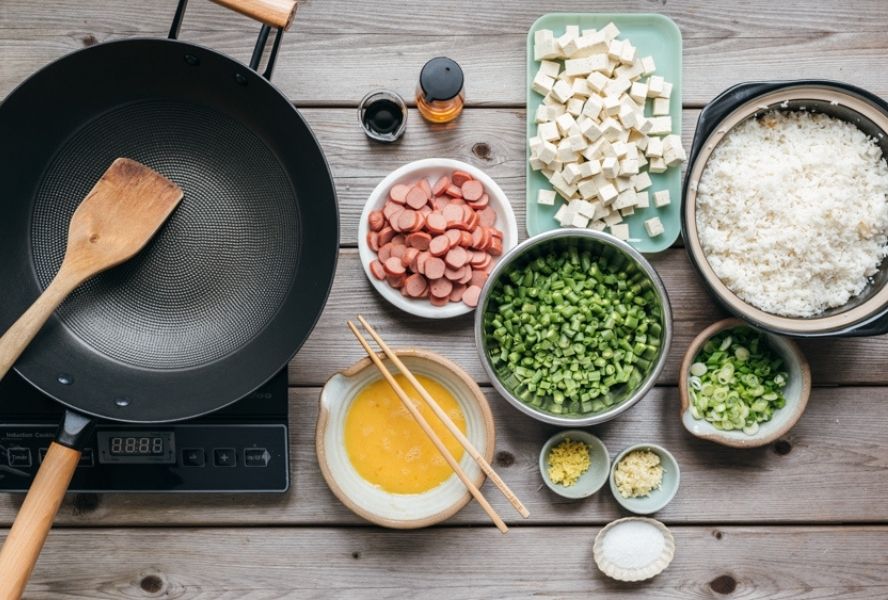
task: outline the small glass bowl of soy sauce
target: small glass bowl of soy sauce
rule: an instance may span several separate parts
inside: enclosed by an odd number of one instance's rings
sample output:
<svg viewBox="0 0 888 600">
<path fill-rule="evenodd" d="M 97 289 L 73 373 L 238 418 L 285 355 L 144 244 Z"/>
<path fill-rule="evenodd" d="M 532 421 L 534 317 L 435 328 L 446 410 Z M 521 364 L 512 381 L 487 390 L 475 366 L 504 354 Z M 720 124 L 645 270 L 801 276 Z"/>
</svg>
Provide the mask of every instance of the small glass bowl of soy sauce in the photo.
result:
<svg viewBox="0 0 888 600">
<path fill-rule="evenodd" d="M 359 103 L 358 112 L 359 121 L 366 135 L 373 140 L 385 143 L 391 143 L 397 141 L 403 134 L 406 128 L 407 116 L 407 107 L 403 99 L 396 93 L 384 90 L 368 93 Z"/>
</svg>

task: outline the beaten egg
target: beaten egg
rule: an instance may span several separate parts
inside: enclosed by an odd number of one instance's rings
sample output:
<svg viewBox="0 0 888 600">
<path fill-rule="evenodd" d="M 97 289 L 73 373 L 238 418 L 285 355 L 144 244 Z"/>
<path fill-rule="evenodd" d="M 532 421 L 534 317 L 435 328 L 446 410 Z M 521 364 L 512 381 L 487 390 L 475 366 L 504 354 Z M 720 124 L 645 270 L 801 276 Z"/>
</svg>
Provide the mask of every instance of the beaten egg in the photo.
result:
<svg viewBox="0 0 888 600">
<path fill-rule="evenodd" d="M 345 421 L 345 445 L 350 462 L 364 479 L 388 492 L 406 494 L 424 493 L 446 481 L 453 473 L 446 461 L 422 430 L 385 380 L 380 379 L 365 386 L 356 396 L 348 410 Z M 461 460 L 464 450 L 402 374 L 395 378 L 456 460 Z M 456 399 L 443 385 L 425 376 L 416 375 L 417 379 L 461 431 L 466 432 L 465 417 Z"/>
</svg>

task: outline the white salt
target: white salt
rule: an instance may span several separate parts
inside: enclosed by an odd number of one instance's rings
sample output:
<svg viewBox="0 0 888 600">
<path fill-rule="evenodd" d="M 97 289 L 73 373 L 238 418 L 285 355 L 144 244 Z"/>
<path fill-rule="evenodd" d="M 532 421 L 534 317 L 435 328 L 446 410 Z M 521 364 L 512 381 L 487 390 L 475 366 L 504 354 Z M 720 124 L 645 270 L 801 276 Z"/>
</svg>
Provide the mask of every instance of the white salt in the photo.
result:
<svg viewBox="0 0 888 600">
<path fill-rule="evenodd" d="M 660 557 L 665 547 L 665 539 L 662 532 L 656 526 L 644 521 L 627 521 L 616 525 L 606 533 L 602 545 L 603 554 L 609 561 L 622 568 L 631 569 L 641 568 L 650 565 Z"/>
</svg>

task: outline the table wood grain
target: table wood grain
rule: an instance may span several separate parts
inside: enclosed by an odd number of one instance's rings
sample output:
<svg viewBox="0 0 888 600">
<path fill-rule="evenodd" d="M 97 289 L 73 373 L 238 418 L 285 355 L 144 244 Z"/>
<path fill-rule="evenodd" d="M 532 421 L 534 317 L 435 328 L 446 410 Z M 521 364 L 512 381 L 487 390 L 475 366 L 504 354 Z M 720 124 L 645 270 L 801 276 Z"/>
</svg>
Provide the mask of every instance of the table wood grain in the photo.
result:
<svg viewBox="0 0 888 600">
<path fill-rule="evenodd" d="M 537 597 L 813 599 L 888 597 L 888 501 L 888 342 L 883 338 L 806 341 L 801 344 L 813 367 L 815 390 L 800 424 L 775 444 L 744 453 L 705 443 L 686 434 L 678 421 L 677 368 L 685 347 L 698 331 L 723 315 L 700 284 L 680 244 L 652 259 L 668 290 L 675 314 L 675 337 L 666 368 L 652 393 L 619 419 L 593 429 L 614 453 L 634 442 L 652 441 L 670 448 L 682 466 L 682 486 L 676 499 L 658 515 L 675 533 L 678 551 L 671 568 L 650 582 L 630 585 L 608 581 L 592 565 L 591 542 L 602 525 L 623 515 L 607 491 L 575 504 L 554 496 L 542 485 L 536 464 L 539 447 L 554 430 L 513 410 L 489 385 L 475 351 L 470 317 L 452 320 L 446 327 L 404 315 L 382 301 L 365 280 L 355 247 L 358 218 L 367 195 L 388 172 L 406 161 L 442 155 L 468 161 L 492 175 L 511 199 L 521 225 L 524 220 L 524 61 L 526 30 L 545 12 L 660 12 L 676 20 L 684 39 L 683 139 L 689 145 L 700 108 L 726 87 L 746 80 L 812 77 L 840 79 L 888 97 L 888 13 L 882 0 L 745 0 L 601 0 L 593 4 L 580 0 L 470 2 L 466 0 L 413 0 L 402 10 L 375 0 L 304 0 L 281 50 L 273 81 L 296 103 L 317 135 L 332 167 L 340 204 L 342 246 L 331 298 L 317 328 L 289 367 L 292 488 L 286 494 L 250 495 L 69 494 L 36 571 L 28 598 L 448 598 L 514 598 Z M 345 343 L 344 321 L 360 311 L 396 346 L 429 348 L 455 359 L 480 383 L 492 407 L 498 434 L 495 466 L 532 512 L 530 520 L 518 522 L 491 485 L 483 489 L 514 528 L 503 538 L 472 503 L 445 525 L 424 531 L 394 532 L 368 526 L 334 499 L 320 476 L 313 443 L 319 388 L 329 376 L 360 358 L 358 348 Z M 0 100 L 36 69 L 70 52 L 107 40 L 166 34 L 176 1 L 0 0 Z M 384 86 L 410 98 L 421 64 L 439 53 L 456 58 L 466 70 L 468 108 L 455 124 L 432 127 L 411 110 L 406 137 L 396 146 L 369 143 L 356 125 L 355 106 L 364 92 Z M 204 0 L 191 0 L 180 37 L 246 60 L 257 25 Z M 0 526 L 10 526 L 22 496 L 0 497 Z"/>
</svg>

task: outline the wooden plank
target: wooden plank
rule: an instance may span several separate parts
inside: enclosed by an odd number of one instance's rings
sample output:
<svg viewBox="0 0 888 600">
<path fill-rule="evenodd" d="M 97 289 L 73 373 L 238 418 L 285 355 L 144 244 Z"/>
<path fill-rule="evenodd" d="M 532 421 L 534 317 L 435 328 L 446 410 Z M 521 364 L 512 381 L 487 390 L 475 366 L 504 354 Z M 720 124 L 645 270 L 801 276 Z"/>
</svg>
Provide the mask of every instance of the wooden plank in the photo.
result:
<svg viewBox="0 0 888 600">
<path fill-rule="evenodd" d="M 596 597 L 669 600 L 728 596 L 747 600 L 862 599 L 884 598 L 888 593 L 888 574 L 883 565 L 888 548 L 888 527 L 782 527 L 673 527 L 677 550 L 673 564 L 653 581 L 626 585 L 606 579 L 592 563 L 592 544 L 596 529 L 559 527 L 512 530 L 505 539 L 493 530 L 448 528 L 411 532 L 387 532 L 371 529 L 114 529 L 91 531 L 55 531 L 49 538 L 30 585 L 30 597 L 50 600 L 76 597 L 114 599 L 157 597 L 263 600 L 282 598 L 357 598 L 398 599 L 419 596 L 426 599 L 533 598 L 583 598 Z"/>
<path fill-rule="evenodd" d="M 411 98 L 421 64 L 434 55 L 450 55 L 466 70 L 468 102 L 474 105 L 522 106 L 525 95 L 524 55 L 526 30 L 541 13 L 558 10 L 582 12 L 590 7 L 579 0 L 552 2 L 542 5 L 515 0 L 483 6 L 468 2 L 437 3 L 433 0 L 411 3 L 411 9 L 424 18 L 393 19 L 371 1 L 306 2 L 300 9 L 293 32 L 285 39 L 274 80 L 296 103 L 315 105 L 354 105 L 369 90 L 384 86 Z M 886 15 L 878 0 L 813 5 L 809 2 L 774 3 L 761 0 L 728 7 L 700 1 L 653 6 L 676 20 L 684 34 L 684 103 L 699 107 L 732 84 L 747 80 L 811 77 L 845 80 L 888 96 L 888 72 L 876 67 L 888 46 Z M 41 65 L 89 44 L 136 35 L 166 36 L 174 6 L 173 1 L 122 5 L 114 0 L 106 0 L 86 6 L 66 0 L 35 4 L 22 0 L 6 0 L 0 8 L 0 56 L 0 98 Z M 206 45 L 245 60 L 252 48 L 255 25 L 206 2 L 191 3 L 181 38 Z M 595 6 L 601 12 L 651 11 L 652 5 L 641 0 L 623 3 L 615 0 Z"/>
<path fill-rule="evenodd" d="M 682 485 L 676 499 L 657 517 L 676 524 L 713 523 L 746 523 L 865 522 L 888 521 L 888 420 L 884 408 L 888 400 L 888 388 L 817 388 L 801 421 L 780 444 L 749 451 L 737 451 L 697 440 L 685 432 L 679 422 L 677 389 L 660 387 L 618 419 L 593 430 L 606 444 L 612 456 L 631 444 L 646 441 L 661 444 L 675 454 L 682 470 Z M 57 519 L 60 526 L 255 525 L 358 525 L 366 523 L 351 513 L 331 494 L 320 473 L 314 452 L 314 434 L 319 390 L 315 388 L 291 388 L 291 491 L 281 495 L 71 495 Z M 621 513 L 607 486 L 589 500 L 571 503 L 551 493 L 542 483 L 537 464 L 539 448 L 555 429 L 524 416 L 488 388 L 484 389 L 497 423 L 496 469 L 532 512 L 530 521 L 522 521 L 493 486 L 484 486 L 485 495 L 510 524 L 521 527 L 533 524 L 600 524 L 619 517 Z M 474 502 L 461 511 L 450 523 L 489 525 L 483 512 Z M 12 522 L 20 497 L 0 496 L 0 525 Z"/>
</svg>

